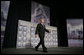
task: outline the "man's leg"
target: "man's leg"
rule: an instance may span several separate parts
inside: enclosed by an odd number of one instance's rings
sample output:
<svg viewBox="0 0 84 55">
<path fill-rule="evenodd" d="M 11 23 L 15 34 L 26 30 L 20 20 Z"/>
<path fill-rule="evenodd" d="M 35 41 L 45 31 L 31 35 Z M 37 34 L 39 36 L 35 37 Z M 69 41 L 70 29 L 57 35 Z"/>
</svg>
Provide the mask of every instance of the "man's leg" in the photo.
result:
<svg viewBox="0 0 84 55">
<path fill-rule="evenodd" d="M 44 42 L 44 38 L 40 41 L 42 41 L 41 44 L 42 42 L 42 47 L 44 52 L 47 52 L 47 48 L 45 46 Z"/>
<path fill-rule="evenodd" d="M 36 47 L 35 48 L 37 52 L 38 50 L 38 48 L 41 44 L 41 38 L 40 41 Z"/>
</svg>

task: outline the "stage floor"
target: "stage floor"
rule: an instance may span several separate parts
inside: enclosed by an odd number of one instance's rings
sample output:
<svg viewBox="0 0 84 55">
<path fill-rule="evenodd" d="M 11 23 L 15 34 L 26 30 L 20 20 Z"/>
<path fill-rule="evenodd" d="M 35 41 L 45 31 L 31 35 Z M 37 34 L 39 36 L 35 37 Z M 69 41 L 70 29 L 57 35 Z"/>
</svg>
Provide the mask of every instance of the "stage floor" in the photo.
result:
<svg viewBox="0 0 84 55">
<path fill-rule="evenodd" d="M 74 47 L 76 48 L 70 47 L 58 47 L 54 48 L 48 48 L 48 52 L 44 53 L 46 52 L 42 52 L 42 48 L 37 49 L 40 51 L 35 51 L 35 49 L 33 48 L 20 49 L 12 48 L 5 48 L 1 50 L 1 53 L 4 54 L 83 54 L 83 48 L 78 48 Z"/>
</svg>

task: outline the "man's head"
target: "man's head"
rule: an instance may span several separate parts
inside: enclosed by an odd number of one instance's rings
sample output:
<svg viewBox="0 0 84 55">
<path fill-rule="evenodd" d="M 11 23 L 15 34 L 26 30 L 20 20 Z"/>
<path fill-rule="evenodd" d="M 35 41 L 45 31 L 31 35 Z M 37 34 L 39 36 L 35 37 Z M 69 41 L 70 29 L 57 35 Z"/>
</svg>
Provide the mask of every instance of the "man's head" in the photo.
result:
<svg viewBox="0 0 84 55">
<path fill-rule="evenodd" d="M 40 19 L 41 24 L 42 23 L 46 22 L 45 21 L 44 18 Z"/>
</svg>

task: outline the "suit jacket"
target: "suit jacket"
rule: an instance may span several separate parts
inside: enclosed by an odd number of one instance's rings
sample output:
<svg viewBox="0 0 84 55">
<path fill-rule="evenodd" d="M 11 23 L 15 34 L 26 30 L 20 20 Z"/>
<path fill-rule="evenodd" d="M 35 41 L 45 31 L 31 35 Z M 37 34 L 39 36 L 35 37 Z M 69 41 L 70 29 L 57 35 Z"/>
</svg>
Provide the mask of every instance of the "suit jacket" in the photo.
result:
<svg viewBox="0 0 84 55">
<path fill-rule="evenodd" d="M 45 31 L 49 33 L 49 31 L 45 28 L 45 24 L 44 26 L 40 23 L 38 24 L 37 25 L 36 29 L 35 34 L 38 34 L 40 38 L 41 37 L 44 37 L 45 35 Z"/>
</svg>

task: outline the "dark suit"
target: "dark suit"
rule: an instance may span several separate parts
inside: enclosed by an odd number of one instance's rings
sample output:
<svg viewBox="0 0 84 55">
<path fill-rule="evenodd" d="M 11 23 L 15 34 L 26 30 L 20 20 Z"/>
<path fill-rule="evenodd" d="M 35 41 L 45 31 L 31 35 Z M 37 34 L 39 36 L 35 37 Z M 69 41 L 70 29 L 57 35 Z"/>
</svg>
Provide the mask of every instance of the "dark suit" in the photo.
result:
<svg viewBox="0 0 84 55">
<path fill-rule="evenodd" d="M 42 43 L 42 46 L 43 50 L 47 49 L 44 44 L 44 41 L 45 31 L 49 33 L 49 31 L 45 28 L 45 24 L 44 26 L 40 23 L 39 23 L 36 28 L 35 34 L 38 34 L 40 39 L 40 41 L 36 47 L 37 49 Z"/>
</svg>

